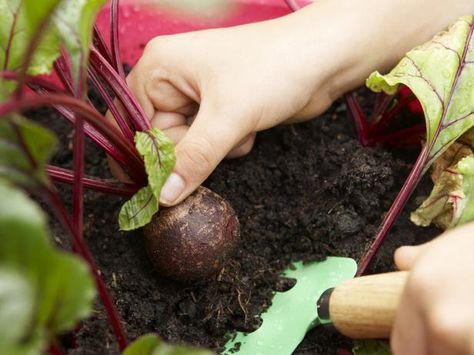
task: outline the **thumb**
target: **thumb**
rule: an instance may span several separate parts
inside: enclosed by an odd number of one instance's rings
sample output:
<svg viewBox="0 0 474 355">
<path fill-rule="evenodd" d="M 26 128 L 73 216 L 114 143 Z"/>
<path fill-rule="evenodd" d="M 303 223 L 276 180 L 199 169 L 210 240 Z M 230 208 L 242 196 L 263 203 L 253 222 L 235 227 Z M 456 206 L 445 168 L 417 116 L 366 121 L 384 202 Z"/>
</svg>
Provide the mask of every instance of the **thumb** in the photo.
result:
<svg viewBox="0 0 474 355">
<path fill-rule="evenodd" d="M 228 113 L 224 114 L 205 109 L 202 104 L 198 115 L 185 135 L 176 146 L 176 166 L 164 185 L 161 192 L 160 203 L 166 206 L 176 205 L 183 200 L 195 190 L 212 172 L 215 168 L 225 157 L 249 132 L 239 119 L 231 118 Z"/>
<path fill-rule="evenodd" d="M 417 246 L 403 246 L 399 248 L 395 251 L 394 258 L 396 266 L 400 270 L 410 270 L 414 265 L 422 254 L 425 251 L 431 247 L 432 242 L 428 242 Z"/>
</svg>

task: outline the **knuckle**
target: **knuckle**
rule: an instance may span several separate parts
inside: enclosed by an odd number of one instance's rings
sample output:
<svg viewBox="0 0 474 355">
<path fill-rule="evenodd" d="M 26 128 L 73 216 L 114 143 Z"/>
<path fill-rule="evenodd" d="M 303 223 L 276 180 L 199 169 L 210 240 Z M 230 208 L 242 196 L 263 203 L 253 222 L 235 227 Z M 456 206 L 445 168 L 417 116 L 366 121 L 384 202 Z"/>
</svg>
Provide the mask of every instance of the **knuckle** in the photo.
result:
<svg viewBox="0 0 474 355">
<path fill-rule="evenodd" d="M 439 284 L 439 282 L 431 269 L 426 267 L 420 267 L 414 269 L 411 273 L 410 277 L 408 281 L 407 288 L 410 296 L 415 297 L 419 299 L 427 299 L 427 298 Z"/>
<path fill-rule="evenodd" d="M 154 54 L 152 55 L 154 56 L 159 53 L 163 53 L 166 51 L 166 47 L 169 42 L 169 36 L 160 36 L 152 39 L 145 45 L 144 51 L 144 55 Z"/>
<path fill-rule="evenodd" d="M 447 307 L 441 305 L 437 305 L 428 315 L 427 320 L 427 324 L 429 331 L 433 338 L 438 340 L 441 344 L 449 344 L 453 338 L 457 336 L 463 329 L 462 328 L 463 324 L 457 320 L 454 316 L 453 311 Z"/>
<path fill-rule="evenodd" d="M 147 83 L 148 89 L 150 89 L 157 90 L 162 82 L 166 80 L 167 80 L 167 73 L 164 69 L 155 67 L 149 69 L 147 75 L 148 78 Z"/>
</svg>

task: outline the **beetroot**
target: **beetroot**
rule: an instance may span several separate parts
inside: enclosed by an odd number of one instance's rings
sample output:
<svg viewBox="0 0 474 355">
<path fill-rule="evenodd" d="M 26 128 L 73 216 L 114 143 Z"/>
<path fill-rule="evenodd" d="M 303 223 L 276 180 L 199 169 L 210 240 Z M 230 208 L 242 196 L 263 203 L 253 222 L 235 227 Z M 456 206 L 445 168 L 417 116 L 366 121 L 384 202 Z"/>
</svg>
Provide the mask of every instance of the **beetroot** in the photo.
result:
<svg viewBox="0 0 474 355">
<path fill-rule="evenodd" d="M 152 261 L 160 273 L 165 276 L 180 281 L 189 282 L 211 277 L 221 270 L 226 260 L 236 248 L 240 238 L 240 225 L 234 211 L 228 202 L 220 196 L 207 188 L 199 187 L 193 194 L 177 206 L 162 209 L 144 229 L 148 252 Z"/>
</svg>

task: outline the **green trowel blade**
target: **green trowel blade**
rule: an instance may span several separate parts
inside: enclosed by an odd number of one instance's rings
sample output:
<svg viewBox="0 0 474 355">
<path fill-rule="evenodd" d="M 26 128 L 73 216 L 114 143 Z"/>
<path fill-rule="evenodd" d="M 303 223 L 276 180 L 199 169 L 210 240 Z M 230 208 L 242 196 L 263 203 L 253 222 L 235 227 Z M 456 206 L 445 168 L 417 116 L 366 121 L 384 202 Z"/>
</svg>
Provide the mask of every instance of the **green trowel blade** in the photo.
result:
<svg viewBox="0 0 474 355">
<path fill-rule="evenodd" d="M 325 290 L 335 287 L 342 282 L 353 277 L 356 273 L 357 265 L 354 259 L 338 257 L 328 257 L 325 261 L 306 264 L 295 263 L 293 268 L 289 268 L 282 274 L 286 277 L 297 279 L 296 285 L 286 292 L 277 292 L 272 299 L 272 304 L 266 312 L 261 315 L 262 324 L 256 331 L 247 334 L 238 332 L 236 336 L 225 345 L 222 355 L 238 354 L 243 355 L 291 355 L 295 349 L 304 337 L 307 331 L 317 324 L 317 316 L 316 303 L 320 296 Z"/>
</svg>

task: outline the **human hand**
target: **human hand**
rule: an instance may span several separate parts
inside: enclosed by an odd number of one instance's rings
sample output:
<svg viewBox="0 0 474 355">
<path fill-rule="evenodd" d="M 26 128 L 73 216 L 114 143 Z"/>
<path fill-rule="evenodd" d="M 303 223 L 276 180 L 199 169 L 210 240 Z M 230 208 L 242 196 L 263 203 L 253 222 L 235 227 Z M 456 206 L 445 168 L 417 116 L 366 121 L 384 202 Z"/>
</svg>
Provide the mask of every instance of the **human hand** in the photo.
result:
<svg viewBox="0 0 474 355">
<path fill-rule="evenodd" d="M 294 122 L 308 119 L 323 112 L 331 103 L 327 74 L 317 68 L 328 68 L 329 58 L 323 56 L 318 60 L 311 59 L 303 35 L 299 41 L 296 26 L 285 18 L 271 21 L 228 29 L 218 29 L 156 38 L 148 44 L 142 57 L 128 76 L 127 81 L 153 126 L 160 129 L 177 143 L 176 148 L 177 162 L 174 171 L 163 188 L 160 203 L 167 205 L 173 205 L 181 201 L 202 183 L 224 157 L 238 157 L 250 152 L 255 138 L 255 132 L 286 122 Z"/>
<path fill-rule="evenodd" d="M 403 247 L 398 249 L 395 254 L 395 261 L 400 270 L 411 270 L 396 317 L 391 338 L 391 346 L 394 355 L 421 355 L 426 354 L 435 355 L 439 354 L 474 355 L 474 308 L 473 304 L 474 286 L 474 259 L 472 255 L 474 248 L 474 225 L 472 223 L 447 232 L 438 238 L 428 243 L 414 247 Z"/>
<path fill-rule="evenodd" d="M 406 51 L 428 39 L 459 15 L 472 8 L 471 0 L 456 0 L 453 4 L 442 0 L 430 0 L 383 2 L 376 0 L 361 0 L 349 3 L 345 0 L 320 0 L 293 14 L 269 21 L 225 29 L 217 29 L 156 38 L 148 44 L 142 57 L 127 78 L 128 83 L 154 127 L 160 128 L 177 143 L 176 148 L 177 162 L 174 170 L 162 189 L 160 203 L 166 205 L 176 205 L 202 183 L 224 157 L 237 157 L 245 154 L 251 149 L 256 132 L 282 123 L 297 122 L 319 115 L 339 96 L 362 83 L 371 71 L 389 69 Z M 115 176 L 125 178 L 115 164 L 110 164 Z M 423 16 L 429 9 L 431 17 Z"/>
</svg>

